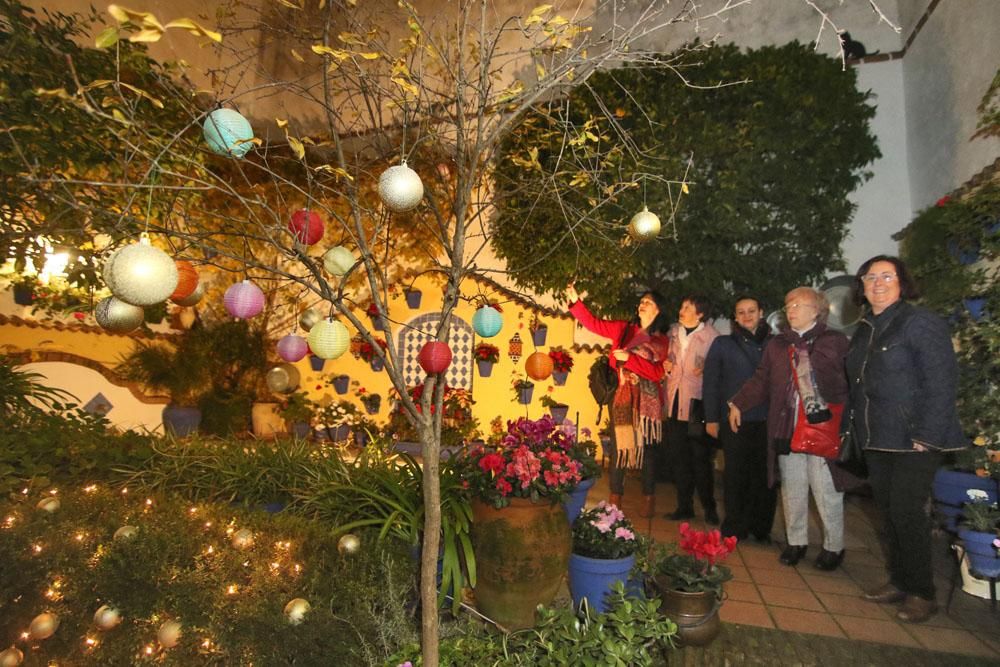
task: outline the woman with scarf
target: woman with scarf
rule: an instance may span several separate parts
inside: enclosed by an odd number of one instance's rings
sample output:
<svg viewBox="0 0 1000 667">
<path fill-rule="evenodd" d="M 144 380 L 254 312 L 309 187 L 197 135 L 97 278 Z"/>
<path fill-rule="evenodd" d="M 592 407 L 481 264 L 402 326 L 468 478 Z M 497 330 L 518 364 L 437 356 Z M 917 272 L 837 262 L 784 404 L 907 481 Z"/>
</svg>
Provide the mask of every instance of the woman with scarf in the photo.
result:
<svg viewBox="0 0 1000 667">
<path fill-rule="evenodd" d="M 655 507 L 655 484 L 654 463 L 651 447 L 661 439 L 661 400 L 660 383 L 664 374 L 663 363 L 667 356 L 668 342 L 664 334 L 669 324 L 665 312 L 665 301 L 659 293 L 651 290 L 643 294 L 638 305 L 635 318 L 629 321 L 600 319 L 594 316 L 581 300 L 571 283 L 564 293 L 570 306 L 569 311 L 583 327 L 596 334 L 611 339 L 610 366 L 618 371 L 619 383 L 611 411 L 612 438 L 609 455 L 610 503 L 620 506 L 624 492 L 625 471 L 630 468 L 641 470 L 644 499 L 639 516 L 652 517 Z"/>
<path fill-rule="evenodd" d="M 815 562 L 817 569 L 834 571 L 844 559 L 843 524 L 844 507 L 843 492 L 850 480 L 824 456 L 790 451 L 790 445 L 798 420 L 804 419 L 810 424 L 820 424 L 833 419 L 830 403 L 843 404 L 849 396 L 844 364 L 848 341 L 844 334 L 826 328 L 829 305 L 823 294 L 809 287 L 798 287 L 786 294 L 784 309 L 788 325 L 770 341 L 754 374 L 729 401 L 729 424 L 734 433 L 739 430 L 744 412 L 768 400 L 768 482 L 773 486 L 780 477 L 787 544 L 779 559 L 781 563 L 794 567 L 805 555 L 808 544 L 808 504 L 810 489 L 815 500 L 823 525 L 823 546 Z"/>
</svg>

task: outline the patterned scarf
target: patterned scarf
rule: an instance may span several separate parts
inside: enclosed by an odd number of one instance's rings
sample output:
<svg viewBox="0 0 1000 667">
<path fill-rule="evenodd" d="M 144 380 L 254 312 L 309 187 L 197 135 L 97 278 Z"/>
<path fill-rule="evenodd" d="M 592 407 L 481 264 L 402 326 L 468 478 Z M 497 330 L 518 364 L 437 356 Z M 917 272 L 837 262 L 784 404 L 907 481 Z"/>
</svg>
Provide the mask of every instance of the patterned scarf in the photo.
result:
<svg viewBox="0 0 1000 667">
<path fill-rule="evenodd" d="M 661 410 L 662 400 L 660 384 L 643 378 L 628 370 L 620 369 L 620 384 L 613 403 L 617 456 L 617 467 L 622 468 L 642 468 L 643 446 L 659 442 L 661 435 Z M 650 337 L 645 331 L 639 329 L 622 348 L 653 363 L 662 363 Z"/>
<path fill-rule="evenodd" d="M 795 384 L 807 418 L 810 423 L 818 423 L 823 422 L 831 418 L 831 413 L 826 402 L 820 394 L 810 360 L 808 346 L 790 348 L 789 353 L 795 379 Z"/>
</svg>

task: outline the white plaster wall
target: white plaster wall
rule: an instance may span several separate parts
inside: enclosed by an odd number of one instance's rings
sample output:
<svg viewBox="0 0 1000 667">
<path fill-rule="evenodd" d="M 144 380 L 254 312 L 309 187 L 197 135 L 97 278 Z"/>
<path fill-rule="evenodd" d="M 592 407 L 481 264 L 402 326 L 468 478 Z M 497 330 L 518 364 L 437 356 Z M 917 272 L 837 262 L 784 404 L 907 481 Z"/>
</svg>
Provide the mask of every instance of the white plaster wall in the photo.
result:
<svg viewBox="0 0 1000 667">
<path fill-rule="evenodd" d="M 154 431 L 162 434 L 162 412 L 164 405 L 144 403 L 135 398 L 129 390 L 111 383 L 99 373 L 87 367 L 63 362 L 37 362 L 24 365 L 23 370 L 39 373 L 44 376 L 41 384 L 65 390 L 77 398 L 80 405 L 84 405 L 99 392 L 103 394 L 113 406 L 106 416 L 116 428 Z"/>
<path fill-rule="evenodd" d="M 913 211 L 920 210 L 963 183 L 1000 156 L 1000 138 L 970 140 L 977 124 L 977 107 L 1000 64 L 1000 0 L 946 0 L 940 3 L 908 51 L 903 61 L 910 177 Z"/>
</svg>

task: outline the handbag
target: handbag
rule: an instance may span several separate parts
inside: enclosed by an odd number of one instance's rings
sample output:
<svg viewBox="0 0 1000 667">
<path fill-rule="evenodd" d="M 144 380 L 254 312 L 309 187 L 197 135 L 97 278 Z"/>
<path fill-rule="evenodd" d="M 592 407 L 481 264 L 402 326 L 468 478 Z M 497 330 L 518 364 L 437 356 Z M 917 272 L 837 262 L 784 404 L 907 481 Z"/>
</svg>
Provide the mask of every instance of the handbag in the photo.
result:
<svg viewBox="0 0 1000 667">
<path fill-rule="evenodd" d="M 687 436 L 695 438 L 702 438 L 705 434 L 705 415 L 704 404 L 701 399 L 691 399 L 688 415 Z"/>
<path fill-rule="evenodd" d="M 828 407 L 831 413 L 831 418 L 819 423 L 810 423 L 807 418 L 802 401 L 798 401 L 798 417 L 792 437 L 790 448 L 792 452 L 805 453 L 836 460 L 839 456 L 841 443 L 840 426 L 844 407 L 843 403 L 829 403 Z"/>
<path fill-rule="evenodd" d="M 848 418 L 848 427 L 842 436 L 840 450 L 835 462 L 837 466 L 857 478 L 865 479 L 869 476 L 863 448 L 854 432 L 853 411 Z"/>
</svg>

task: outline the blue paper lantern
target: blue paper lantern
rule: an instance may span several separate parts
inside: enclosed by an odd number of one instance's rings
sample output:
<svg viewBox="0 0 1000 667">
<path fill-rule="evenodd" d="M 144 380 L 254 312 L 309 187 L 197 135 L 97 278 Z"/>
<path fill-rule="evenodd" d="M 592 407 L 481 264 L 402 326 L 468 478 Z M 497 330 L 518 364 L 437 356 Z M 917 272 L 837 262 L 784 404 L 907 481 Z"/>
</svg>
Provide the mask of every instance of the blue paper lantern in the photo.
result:
<svg viewBox="0 0 1000 667">
<path fill-rule="evenodd" d="M 501 314 L 494 308 L 490 306 L 485 306 L 476 311 L 473 316 L 472 323 L 474 329 L 479 336 L 486 338 L 492 337 L 496 335 L 500 332 L 503 323 Z"/>
<path fill-rule="evenodd" d="M 242 158 L 250 151 L 254 144 L 250 140 L 254 138 L 253 130 L 248 120 L 233 109 L 222 108 L 210 112 L 204 121 L 203 128 L 204 137 L 212 151 L 220 155 Z"/>
</svg>

